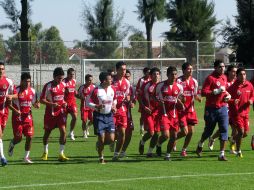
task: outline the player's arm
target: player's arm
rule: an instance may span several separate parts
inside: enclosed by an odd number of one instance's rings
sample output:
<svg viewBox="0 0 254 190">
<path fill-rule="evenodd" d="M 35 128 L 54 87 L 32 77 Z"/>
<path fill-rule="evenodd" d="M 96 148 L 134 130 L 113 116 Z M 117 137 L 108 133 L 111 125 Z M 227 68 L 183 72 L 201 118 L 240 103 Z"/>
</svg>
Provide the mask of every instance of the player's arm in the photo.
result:
<svg viewBox="0 0 254 190">
<path fill-rule="evenodd" d="M 21 114 L 20 110 L 16 109 L 12 104 L 11 102 L 8 106 L 9 109 L 13 111 L 16 115 L 21 115 Z"/>
<path fill-rule="evenodd" d="M 40 103 L 46 105 L 47 106 L 51 106 L 55 107 L 60 106 L 59 104 L 52 102 L 46 99 L 47 94 L 50 93 L 47 89 L 47 85 L 45 85 L 42 91 L 40 98 Z"/>
</svg>

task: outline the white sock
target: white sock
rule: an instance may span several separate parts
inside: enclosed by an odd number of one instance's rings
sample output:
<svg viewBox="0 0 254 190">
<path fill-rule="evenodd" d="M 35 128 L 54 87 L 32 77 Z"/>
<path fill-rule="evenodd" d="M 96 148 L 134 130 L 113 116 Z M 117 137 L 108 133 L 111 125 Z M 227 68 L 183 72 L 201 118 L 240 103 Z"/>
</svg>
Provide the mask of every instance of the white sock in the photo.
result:
<svg viewBox="0 0 254 190">
<path fill-rule="evenodd" d="M 64 152 L 64 147 L 65 145 L 60 144 L 60 154 L 63 154 Z"/>
<path fill-rule="evenodd" d="M 48 144 L 47 144 L 45 145 L 44 146 L 44 153 L 48 154 Z"/>
<path fill-rule="evenodd" d="M 170 153 L 166 153 L 165 157 L 170 157 Z"/>
<path fill-rule="evenodd" d="M 241 150 L 239 150 L 238 153 L 241 154 Z"/>
<path fill-rule="evenodd" d="M 153 148 L 149 147 L 147 154 L 151 154 L 153 152 Z"/>
<path fill-rule="evenodd" d="M 224 151 L 220 151 L 220 157 L 225 156 L 225 151 L 223 150 Z"/>
<path fill-rule="evenodd" d="M 104 156 L 100 156 L 102 157 L 99 157 L 99 159 L 104 159 Z"/>
<path fill-rule="evenodd" d="M 186 148 L 182 148 L 182 151 L 187 151 L 187 149 Z"/>
<path fill-rule="evenodd" d="M 119 156 L 119 152 L 114 152 L 114 157 L 118 157 Z"/>
<path fill-rule="evenodd" d="M 198 145 L 199 147 L 203 147 L 204 145 L 204 143 L 202 143 L 199 141 Z"/>
<path fill-rule="evenodd" d="M 70 130 L 70 135 L 74 135 L 73 129 L 71 132 Z"/>
<path fill-rule="evenodd" d="M 0 158 L 5 158 L 3 148 L 3 142 L 1 138 L 0 140 Z"/>
<path fill-rule="evenodd" d="M 25 158 L 28 158 L 30 153 L 30 151 L 25 151 Z"/>
</svg>

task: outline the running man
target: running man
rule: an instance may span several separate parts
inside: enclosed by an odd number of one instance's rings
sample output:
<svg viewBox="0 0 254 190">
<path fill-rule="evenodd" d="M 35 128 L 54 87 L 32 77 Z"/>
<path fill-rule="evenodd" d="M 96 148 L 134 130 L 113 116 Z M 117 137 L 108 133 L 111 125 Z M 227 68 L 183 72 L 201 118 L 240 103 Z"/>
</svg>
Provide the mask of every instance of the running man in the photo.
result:
<svg viewBox="0 0 254 190">
<path fill-rule="evenodd" d="M 24 162 L 29 164 L 33 163 L 29 156 L 30 154 L 31 146 L 32 142 L 32 138 L 34 134 L 34 128 L 31 108 L 33 104 L 33 107 L 38 109 L 40 106 L 40 104 L 37 98 L 37 95 L 35 91 L 31 86 L 31 77 L 29 73 L 24 73 L 21 75 L 21 79 L 20 86 L 16 87 L 18 99 L 13 100 L 12 106 L 11 104 L 9 108 L 13 111 L 12 116 L 12 125 L 14 138 L 10 141 L 8 152 L 9 156 L 13 156 L 13 151 L 16 144 L 20 143 L 22 139 L 22 134 L 26 137 Z"/>
</svg>

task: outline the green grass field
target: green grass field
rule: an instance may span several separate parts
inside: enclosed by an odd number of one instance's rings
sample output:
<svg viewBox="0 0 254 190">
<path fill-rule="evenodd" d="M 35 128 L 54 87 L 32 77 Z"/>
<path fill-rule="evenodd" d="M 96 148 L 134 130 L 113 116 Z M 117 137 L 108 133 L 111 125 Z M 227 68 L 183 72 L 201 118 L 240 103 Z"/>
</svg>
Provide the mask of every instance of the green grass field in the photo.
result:
<svg viewBox="0 0 254 190">
<path fill-rule="evenodd" d="M 132 111 L 135 123 L 135 129 L 132 141 L 127 152 L 129 157 L 123 159 L 118 162 L 111 162 L 112 153 L 109 150 L 108 145 L 105 149 L 107 164 L 103 165 L 99 164 L 97 154 L 95 148 L 96 136 L 91 136 L 86 140 L 82 139 L 81 121 L 78 121 L 75 132 L 77 136 L 76 141 L 67 140 L 65 152 L 71 160 L 64 163 L 57 162 L 59 145 L 58 140 L 59 133 L 56 129 L 52 134 L 49 145 L 49 161 L 42 161 L 40 158 L 43 152 L 43 147 L 42 143 L 44 106 L 39 110 L 33 110 L 35 128 L 35 135 L 30 156 L 35 163 L 31 165 L 27 165 L 22 162 L 24 154 L 24 141 L 16 146 L 12 157 L 8 157 L 7 152 L 9 142 L 12 137 L 12 130 L 9 122 L 4 135 L 4 142 L 5 154 L 8 160 L 8 166 L 4 167 L 0 167 L 0 189 L 41 189 L 45 190 L 52 189 L 59 189 L 63 190 L 72 189 L 104 189 L 135 189 L 139 190 L 144 189 L 186 189 L 190 190 L 195 189 L 246 189 L 254 189 L 254 151 L 251 150 L 250 143 L 250 137 L 254 132 L 253 115 L 253 111 L 251 111 L 250 121 L 251 127 L 250 135 L 244 140 L 242 148 L 244 159 L 237 158 L 227 152 L 228 162 L 220 162 L 216 160 L 219 153 L 217 140 L 214 152 L 208 151 L 206 142 L 202 159 L 197 157 L 194 152 L 204 126 L 203 115 L 204 105 L 196 103 L 199 119 L 199 123 L 196 127 L 196 131 L 190 145 L 187 158 L 182 158 L 179 156 L 183 140 L 179 140 L 177 143 L 178 150 L 172 154 L 172 161 L 164 161 L 162 157 L 147 158 L 138 154 L 138 143 L 140 139 L 138 122 L 139 120 L 139 115 L 136 108 Z M 167 147 L 165 143 L 162 148 L 164 153 Z M 147 151 L 148 145 L 146 142 L 145 151 Z M 92 127 L 89 132 L 92 133 Z"/>
</svg>

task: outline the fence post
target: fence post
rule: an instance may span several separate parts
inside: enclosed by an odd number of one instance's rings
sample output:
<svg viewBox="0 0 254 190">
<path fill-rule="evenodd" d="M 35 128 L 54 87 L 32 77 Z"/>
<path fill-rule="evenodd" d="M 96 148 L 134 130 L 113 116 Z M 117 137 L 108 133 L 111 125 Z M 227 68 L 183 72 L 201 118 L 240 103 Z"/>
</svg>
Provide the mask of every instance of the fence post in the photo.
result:
<svg viewBox="0 0 254 190">
<path fill-rule="evenodd" d="M 196 47 L 197 51 L 196 50 L 197 56 L 196 54 L 197 58 L 196 65 L 196 69 L 197 75 L 196 73 L 196 78 L 199 84 L 199 77 L 200 79 L 199 74 L 199 42 L 197 39 L 196 43 Z"/>
</svg>

